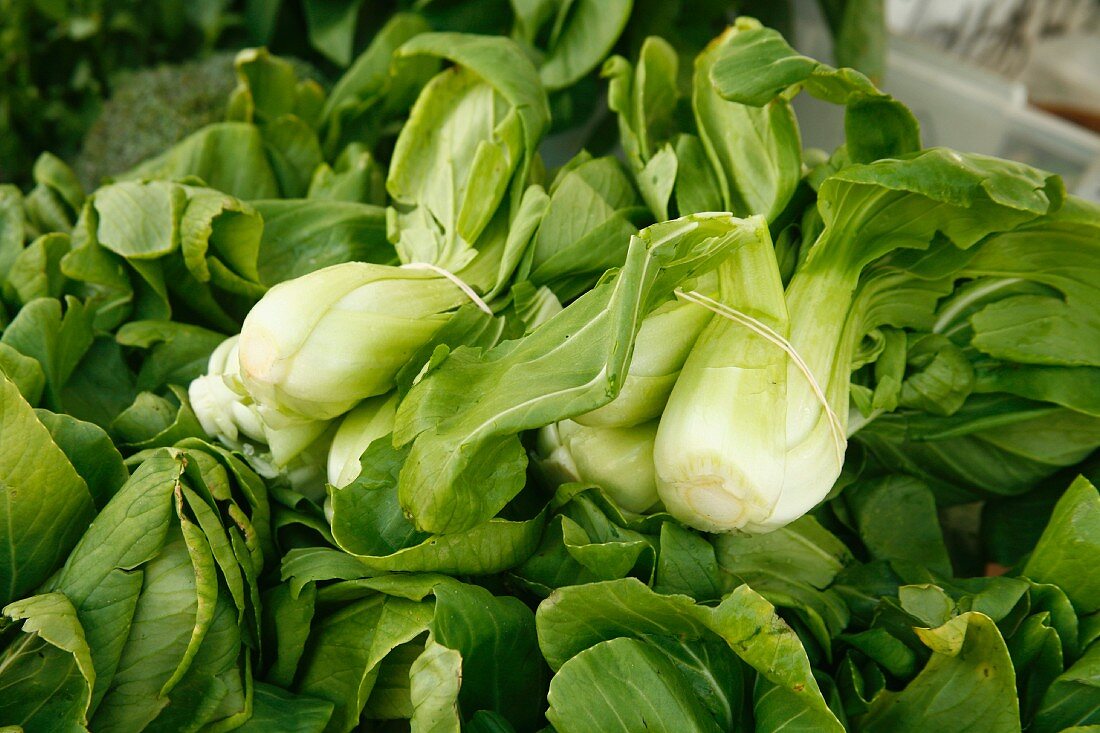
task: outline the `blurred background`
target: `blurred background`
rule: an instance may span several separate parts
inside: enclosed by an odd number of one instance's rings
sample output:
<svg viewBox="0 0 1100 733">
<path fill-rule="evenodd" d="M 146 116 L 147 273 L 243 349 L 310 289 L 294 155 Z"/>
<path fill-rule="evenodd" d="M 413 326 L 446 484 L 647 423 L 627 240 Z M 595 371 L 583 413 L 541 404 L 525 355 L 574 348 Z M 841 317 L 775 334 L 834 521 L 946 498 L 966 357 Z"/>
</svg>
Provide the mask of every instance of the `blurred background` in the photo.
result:
<svg viewBox="0 0 1100 733">
<path fill-rule="evenodd" d="M 521 41 L 536 58 L 553 45 L 555 29 L 587 3 L 579 0 L 0 0 L 0 182 L 30 185 L 33 161 L 47 149 L 71 164 L 89 187 L 161 150 L 202 125 L 224 117 L 226 97 L 236 83 L 232 63 L 236 49 L 263 44 L 278 54 L 296 59 L 301 73 L 327 86 L 349 66 L 385 20 L 398 11 L 418 12 L 438 29 L 507 34 Z M 632 58 L 644 37 L 655 32 L 671 40 L 687 61 L 737 13 L 751 14 L 783 31 L 805 54 L 862 70 L 917 112 L 928 143 L 1017 159 L 1062 174 L 1073 192 L 1100 201 L 1100 0 L 634 0 L 630 5 L 629 19 L 613 50 Z M 556 135 L 547 142 L 546 159 L 551 166 L 583 145 L 599 153 L 613 143 L 614 131 L 597 68 L 552 97 Z M 841 113 L 802 95 L 798 104 L 806 145 L 830 149 L 841 140 Z M 521 22 L 534 9 L 555 20 L 532 30 Z"/>
<path fill-rule="evenodd" d="M 886 49 L 879 83 L 885 90 L 912 108 L 921 122 L 926 146 L 938 145 L 1014 159 L 1063 175 L 1071 192 L 1100 201 L 1100 3 L 1095 0 L 885 0 Z M 833 45 L 819 5 L 811 0 L 797 0 L 794 6 L 794 44 L 807 55 L 831 59 Z M 807 145 L 831 149 L 842 139 L 842 119 L 838 110 L 801 94 L 797 103 Z"/>
</svg>

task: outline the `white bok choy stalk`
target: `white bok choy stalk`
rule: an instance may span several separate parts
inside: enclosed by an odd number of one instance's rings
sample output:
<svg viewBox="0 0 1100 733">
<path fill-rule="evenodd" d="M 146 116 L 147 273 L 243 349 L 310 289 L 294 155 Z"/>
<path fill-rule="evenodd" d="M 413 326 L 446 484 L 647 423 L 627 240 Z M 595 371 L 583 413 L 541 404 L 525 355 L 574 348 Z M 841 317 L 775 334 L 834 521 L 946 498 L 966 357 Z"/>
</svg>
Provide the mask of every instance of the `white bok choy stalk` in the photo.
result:
<svg viewBox="0 0 1100 733">
<path fill-rule="evenodd" d="M 844 435 L 836 429 L 835 417 L 786 339 L 792 325 L 774 250 L 767 228 L 760 226 L 756 240 L 740 249 L 718 269 L 720 303 L 693 292 L 683 296 L 718 312 L 696 341 L 662 415 L 653 451 L 659 495 L 667 510 L 687 525 L 707 531 L 765 531 L 785 524 L 817 503 L 826 494 L 839 472 L 844 450 Z M 803 463 L 806 472 L 795 481 L 788 481 Z M 810 429 L 802 429 L 808 417 Z"/>
<path fill-rule="evenodd" d="M 295 419 L 263 409 L 253 401 L 241 384 L 239 360 L 239 336 L 232 336 L 220 344 L 210 356 L 206 374 L 193 380 L 188 389 L 189 402 L 204 431 L 231 449 L 242 452 L 255 471 L 270 479 L 283 473 L 295 488 L 316 488 L 320 483 L 320 468 L 315 453 L 327 450 L 326 434 L 331 425 L 329 421 Z"/>
<path fill-rule="evenodd" d="M 360 458 L 373 441 L 392 432 L 396 413 L 397 397 L 395 393 L 366 399 L 344 416 L 335 434 L 329 451 L 327 468 L 328 483 L 337 488 L 344 488 L 360 475 Z"/>
<path fill-rule="evenodd" d="M 458 283 L 431 270 L 349 262 L 316 271 L 272 287 L 253 308 L 244 321 L 239 346 L 242 383 L 250 396 L 261 406 L 296 418 L 331 419 L 346 412 L 362 399 L 392 390 L 397 372 L 449 319 L 453 310 L 470 299 L 468 292 Z"/>
<path fill-rule="evenodd" d="M 605 406 L 573 418 L 579 424 L 594 427 L 627 427 L 653 420 L 660 416 L 671 393 L 681 369 L 699 335 L 712 317 L 712 313 L 692 303 L 671 299 L 653 310 L 643 321 L 639 330 L 628 373 L 617 397 Z M 714 277 L 706 278 L 708 287 L 695 286 L 704 292 L 713 291 Z"/>
<path fill-rule="evenodd" d="M 540 429 L 536 444 L 539 467 L 554 484 L 577 482 L 599 486 L 620 506 L 629 511 L 641 513 L 651 510 L 659 502 L 653 463 L 653 447 L 657 429 L 657 420 L 629 427 L 589 427 L 570 420 L 563 420 Z"/>
</svg>

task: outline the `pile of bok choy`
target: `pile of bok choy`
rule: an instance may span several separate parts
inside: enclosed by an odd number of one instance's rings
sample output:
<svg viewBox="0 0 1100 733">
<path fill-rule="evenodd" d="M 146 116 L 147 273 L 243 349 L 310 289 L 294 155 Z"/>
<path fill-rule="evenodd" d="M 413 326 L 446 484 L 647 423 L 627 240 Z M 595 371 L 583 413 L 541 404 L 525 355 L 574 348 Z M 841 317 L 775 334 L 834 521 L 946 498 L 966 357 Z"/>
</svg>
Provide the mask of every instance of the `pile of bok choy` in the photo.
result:
<svg viewBox="0 0 1100 733">
<path fill-rule="evenodd" d="M 922 145 L 916 117 L 861 73 L 799 56 L 776 31 L 741 17 L 691 60 L 654 35 L 629 59 L 596 45 L 622 156 L 579 153 L 548 171 L 541 147 L 558 120 L 548 66 L 510 37 L 430 31 L 424 19 L 397 15 L 330 92 L 262 49 L 241 52 L 226 121 L 210 125 L 90 193 L 57 157 L 41 156 L 30 191 L 0 186 L 0 727 L 33 731 L 701 731 L 1096 731 L 1100 720 L 1100 297 L 1100 206 L 1068 195 L 1060 178 L 1020 163 Z M 846 142 L 833 152 L 804 150 L 791 100 L 800 92 L 844 108 Z"/>
</svg>

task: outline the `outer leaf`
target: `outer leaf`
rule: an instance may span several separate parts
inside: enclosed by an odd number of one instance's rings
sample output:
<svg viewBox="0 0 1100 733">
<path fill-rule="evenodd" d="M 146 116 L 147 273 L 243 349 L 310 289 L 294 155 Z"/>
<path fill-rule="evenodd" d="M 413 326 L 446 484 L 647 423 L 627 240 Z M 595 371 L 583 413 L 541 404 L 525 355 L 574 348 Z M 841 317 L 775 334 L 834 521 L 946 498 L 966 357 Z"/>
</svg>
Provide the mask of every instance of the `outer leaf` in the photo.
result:
<svg viewBox="0 0 1100 733">
<path fill-rule="evenodd" d="M 0 375 L 0 559 L 0 600 L 5 604 L 24 595 L 41 584 L 58 566 L 81 537 L 95 513 L 95 504 L 86 484 L 11 381 Z"/>
<path fill-rule="evenodd" d="M 748 29 L 734 37 L 712 69 L 711 78 L 718 94 L 727 99 L 749 105 L 762 106 L 777 98 L 792 85 L 801 84 L 812 95 L 833 103 L 847 105 L 845 121 L 848 153 L 854 162 L 863 163 L 920 150 L 919 127 L 916 119 L 908 109 L 880 91 L 862 74 L 851 69 L 838 70 L 796 53 L 775 30 L 757 27 Z"/>
<path fill-rule="evenodd" d="M 93 342 L 92 321 L 93 313 L 74 297 L 66 296 L 64 315 L 61 302 L 52 298 L 39 298 L 25 305 L 0 338 L 1 342 L 38 361 L 46 378 L 46 405 L 58 411 L 63 409 L 62 389 Z"/>
<path fill-rule="evenodd" d="M 1002 637 L 991 619 L 983 614 L 971 612 L 960 615 L 937 629 L 916 629 L 922 640 L 933 652 L 933 656 L 919 675 L 900 692 L 885 692 L 876 698 L 860 729 L 868 732 L 887 731 L 894 733 L 938 729 L 996 733 L 1021 731 L 1021 726 L 1013 666 Z"/>
<path fill-rule="evenodd" d="M 13 382 L 26 400 L 32 405 L 37 404 L 41 397 L 45 386 L 45 377 L 38 361 L 32 357 L 26 356 L 10 345 L 0 342 L 0 372 Z"/>
<path fill-rule="evenodd" d="M 313 47 L 339 66 L 345 66 L 350 62 L 361 0 L 307 0 L 303 2 L 310 42 Z"/>
<path fill-rule="evenodd" d="M 87 485 L 88 492 L 93 499 L 97 509 L 101 509 L 130 477 L 121 455 L 112 443 L 107 433 L 97 425 L 79 420 L 69 415 L 52 413 L 44 410 L 35 410 L 36 417 L 49 431 L 54 442 L 65 454 L 69 461 Z"/>
<path fill-rule="evenodd" d="M 109 680 L 111 687 L 98 708 L 92 722 L 95 730 L 119 731 L 139 730 L 152 721 L 169 702 L 168 694 L 191 660 L 212 620 L 217 596 L 217 580 L 209 546 L 199 548 L 193 557 L 189 545 L 197 540 L 196 534 L 172 528 L 156 557 L 145 564 L 145 581 L 135 607 L 117 669 Z"/>
<path fill-rule="evenodd" d="M 700 601 L 714 600 L 721 596 L 718 562 L 715 557 L 715 549 L 700 535 L 684 528 L 675 522 L 666 522 L 661 525 L 660 546 L 654 589 L 662 593 L 688 595 Z"/>
<path fill-rule="evenodd" d="M 696 59 L 693 86 L 692 104 L 700 136 L 719 184 L 725 209 L 741 216 L 761 213 L 772 222 L 786 206 L 801 178 L 801 143 L 794 114 L 786 98 L 777 98 L 758 108 L 720 98 L 712 82 L 712 71 L 728 45 L 735 42 L 740 33 L 752 32 L 756 21 L 741 20 L 708 46 Z"/>
<path fill-rule="evenodd" d="M 1037 733 L 1054 733 L 1075 725 L 1100 724 L 1100 644 L 1093 643 L 1081 658 L 1054 681 L 1045 694 L 1031 729 Z"/>
<path fill-rule="evenodd" d="M 556 730 L 564 733 L 608 732 L 631 733 L 644 730 L 718 733 L 722 729 L 698 699 L 685 678 L 662 652 L 636 639 L 621 637 L 596 644 L 567 661 L 553 678 L 549 694 L 550 708 L 546 715 Z"/>
<path fill-rule="evenodd" d="M 158 157 L 148 160 L 129 172 L 116 178 L 120 180 L 139 180 L 143 179 L 176 180 L 194 175 L 211 187 L 246 200 L 264 199 L 278 196 L 280 192 L 275 174 L 265 155 L 262 137 L 258 128 L 250 124 L 235 122 L 227 122 L 207 126 L 194 133 Z"/>
<path fill-rule="evenodd" d="M 1024 567 L 1023 574 L 1039 583 L 1048 583 L 1062 587 L 1080 615 L 1100 610 L 1100 581 L 1095 570 L 1100 559 L 1100 492 L 1085 478 L 1079 476 L 1067 490 L 1056 506 L 1046 529 Z"/>
<path fill-rule="evenodd" d="M 171 321 L 132 321 L 120 328 L 115 337 L 120 345 L 149 349 L 148 357 L 143 361 L 135 387 L 142 391 L 156 390 L 169 384 L 186 386 L 194 379 L 206 373 L 210 353 L 226 338 L 223 334 L 197 326 Z"/>
<path fill-rule="evenodd" d="M 446 581 L 435 588 L 435 614 L 430 627 L 432 640 L 458 652 L 461 657 L 461 688 L 458 693 L 458 702 L 464 711 L 487 710 L 500 714 L 518 730 L 534 729 L 541 721 L 539 706 L 533 702 L 545 696 L 544 664 L 538 650 L 534 615 L 519 599 L 511 597 L 495 597 L 483 588 Z M 430 655 L 433 642 L 429 642 L 425 654 Z"/>
<path fill-rule="evenodd" d="M 430 27 L 419 14 L 407 13 L 396 13 L 378 31 L 367 50 L 361 54 L 335 84 L 325 100 L 324 117 L 329 118 L 337 113 L 340 108 L 369 99 L 384 92 L 389 83 L 392 70 L 393 56 L 397 49 L 414 36 L 429 31 Z"/>
<path fill-rule="evenodd" d="M 843 543 L 811 517 L 804 517 L 783 528 L 765 534 L 752 536 L 731 534 L 717 535 L 712 539 L 719 565 L 728 572 L 741 577 L 762 574 L 775 575 L 788 580 L 804 582 L 821 589 L 828 587 L 847 562 L 852 560 L 851 553 Z"/>
<path fill-rule="evenodd" d="M 328 700 L 336 706 L 327 731 L 349 731 L 354 727 L 372 689 L 378 672 L 377 665 L 393 648 L 414 638 L 426 630 L 432 612 L 431 603 L 421 603 L 377 594 L 349 605 L 326 618 L 316 625 L 310 638 L 296 685 L 296 692 Z"/>
<path fill-rule="evenodd" d="M 268 286 L 303 275 L 326 266 L 354 260 L 382 264 L 395 264 L 396 255 L 386 236 L 385 213 L 380 207 L 350 202 L 278 199 L 253 202 L 264 222 L 263 238 L 260 243 L 259 266 L 261 281 Z"/>
<path fill-rule="evenodd" d="M 546 88 L 552 91 L 570 86 L 594 69 L 606 56 L 618 39 L 631 15 L 633 0 L 577 0 L 559 4 L 559 16 L 548 52 L 539 71 L 539 77 Z"/>
<path fill-rule="evenodd" d="M 969 343 L 982 352 L 1000 360 L 1038 366 L 1100 367 L 1100 348 L 1090 336 L 1100 327 L 1095 305 L 1100 295 L 1100 245 L 1100 206 L 1071 197 L 1059 211 L 984 241 L 959 275 L 983 279 L 985 286 L 953 301 L 938 318 L 937 328 L 959 330 L 951 314 L 968 315 L 972 333 Z M 1004 370 L 995 365 L 978 379 L 982 391 L 1004 390 L 1034 399 L 1045 399 L 1096 415 L 1100 397 L 1095 389 L 1080 390 L 1095 374 L 1094 370 L 1078 370 L 1088 375 L 1085 381 L 1071 380 L 1073 369 L 1056 370 L 1045 378 L 1041 368 Z M 1047 287 L 1029 294 L 1012 291 L 1014 277 Z M 1055 258 L 1063 265 L 1054 272 L 1043 266 Z M 997 371 L 1018 371 L 1022 374 L 998 377 Z M 1035 373 L 1033 384 L 1028 387 L 1030 373 Z M 1058 381 L 1069 383 L 1059 391 Z"/>
<path fill-rule="evenodd" d="M 92 523 L 70 555 L 62 570 L 50 584 L 50 589 L 65 593 L 76 609 L 86 635 L 97 677 L 92 705 L 97 705 L 105 693 L 118 665 L 136 603 L 142 587 L 143 574 L 141 570 L 132 570 L 149 561 L 159 550 L 166 538 L 173 513 L 172 496 L 183 471 L 182 455 L 169 451 L 158 451 L 144 461 L 125 485 Z"/>
<path fill-rule="evenodd" d="M 419 531 L 403 513 L 398 502 L 397 477 L 408 452 L 393 448 L 386 436 L 373 442 L 361 458 L 362 471 L 353 483 L 341 489 L 330 489 L 332 532 L 337 544 L 361 562 L 363 571 L 433 572 L 478 575 L 500 572 L 521 562 L 533 552 L 541 534 L 544 521 L 543 513 L 525 521 L 511 521 L 495 518 L 464 532 L 434 536 Z"/>
<path fill-rule="evenodd" d="M 1100 445 L 1100 423 L 1093 417 L 1069 410 L 1006 395 L 974 395 L 958 412 L 947 418 L 917 413 L 899 413 L 882 415 L 855 436 L 871 449 L 882 463 L 927 481 L 940 496 L 951 496 L 958 501 L 985 495 L 1014 495 L 1026 492 L 1060 468 L 1079 463 Z M 1036 539 L 1041 527 L 1031 538 Z"/>
<path fill-rule="evenodd" d="M 0 294 L 3 294 L 5 299 L 11 295 L 6 281 L 9 270 L 24 247 L 25 231 L 25 217 L 23 196 L 17 187 L 3 183 L 0 187 Z"/>
<path fill-rule="evenodd" d="M 536 615 L 540 646 L 551 668 L 559 669 L 580 652 L 601 642 L 624 636 L 671 636 L 684 640 L 719 637 L 740 657 L 762 675 L 791 692 L 791 701 L 822 730 L 844 730 L 829 710 L 811 673 L 805 651 L 796 634 L 774 612 L 774 607 L 746 586 L 741 586 L 727 596 L 719 606 L 712 609 L 696 605 L 686 596 L 659 596 L 634 578 L 559 589 L 541 604 Z"/>
<path fill-rule="evenodd" d="M 66 282 L 60 268 L 60 261 L 70 249 L 71 243 L 69 235 L 64 233 L 51 233 L 39 237 L 19 253 L 13 262 L 7 275 L 8 283 L 15 291 L 20 302 L 25 303 L 39 297 L 60 298 Z"/>
<path fill-rule="evenodd" d="M 517 53 L 519 49 L 510 42 L 503 39 L 484 36 L 453 33 L 428 33 L 417 36 L 400 48 L 398 56 L 425 54 L 442 57 L 468 68 L 492 84 L 503 97 L 516 108 L 524 122 L 527 149 L 533 150 L 548 125 L 550 116 L 548 101 L 540 84 L 533 80 L 534 69 Z"/>
<path fill-rule="evenodd" d="M 509 39 L 450 33 L 429 33 L 416 36 L 400 49 L 399 56 L 441 56 L 459 65 L 436 76 L 421 93 L 396 143 L 386 187 L 395 200 L 394 237 L 403 262 L 429 262 L 456 272 L 470 264 L 490 243 L 477 242 L 488 229 L 488 240 L 505 240 L 490 225 L 500 208 L 496 229 L 507 222 L 520 202 L 532 157 L 549 121 L 548 102 L 531 63 Z M 508 206 L 501 206 L 510 190 L 515 191 Z"/>
<path fill-rule="evenodd" d="M 12 692 L 0 695 L 0 721 L 22 725 L 25 730 L 46 730 L 47 726 L 56 730 L 63 723 L 71 730 L 84 730 L 95 682 L 95 671 L 84 633 L 74 608 L 62 593 L 47 593 L 9 604 L 2 612 L 13 621 L 23 621 L 22 636 L 0 656 L 0 692 L 7 686 L 5 678 L 13 681 Z M 51 675 L 29 667 L 27 658 L 20 659 L 20 646 L 32 660 L 35 655 L 43 667 L 51 666 L 57 669 L 72 663 L 78 671 L 82 684 L 77 683 L 75 691 L 67 684 L 64 689 L 49 689 L 44 686 L 35 694 L 24 685 L 28 678 L 48 684 Z M 35 637 L 64 654 L 58 655 L 43 650 L 33 655 Z"/>
<path fill-rule="evenodd" d="M 679 60 L 675 50 L 669 43 L 659 36 L 652 36 L 645 39 L 640 51 L 637 67 L 633 68 L 626 59 L 616 56 L 605 62 L 601 75 L 609 79 L 608 106 L 618 114 L 621 143 L 629 165 L 636 175 L 642 171 L 670 136 L 678 97 L 677 81 Z M 661 200 L 653 201 L 647 200 L 656 215 L 661 206 L 653 207 Z"/>
<path fill-rule="evenodd" d="M 262 683 L 257 683 L 254 690 L 253 707 L 253 714 L 244 725 L 236 729 L 242 733 L 323 733 L 332 711 L 332 704 L 325 700 L 292 694 L 280 688 Z"/>
<path fill-rule="evenodd" d="M 608 269 L 622 265 L 631 235 L 638 233 L 633 221 L 638 218 L 638 200 L 630 181 L 618 162 L 610 158 L 599 158 L 583 162 L 561 175 L 552 188 L 548 206 L 542 217 L 530 251 L 530 272 L 525 275 L 533 284 L 550 286 L 562 301 L 572 299 L 591 287 Z"/>
<path fill-rule="evenodd" d="M 949 576 L 953 572 L 936 511 L 934 496 L 927 486 L 917 479 L 899 476 L 890 476 L 879 480 L 850 487 L 843 493 L 844 501 L 852 510 L 861 539 L 876 559 L 910 562 Z"/>
<path fill-rule="evenodd" d="M 423 652 L 412 665 L 410 672 L 410 694 L 412 706 L 411 729 L 414 733 L 458 733 L 461 727 L 458 706 L 459 689 L 462 682 L 462 655 L 457 651 L 430 641 Z"/>
</svg>

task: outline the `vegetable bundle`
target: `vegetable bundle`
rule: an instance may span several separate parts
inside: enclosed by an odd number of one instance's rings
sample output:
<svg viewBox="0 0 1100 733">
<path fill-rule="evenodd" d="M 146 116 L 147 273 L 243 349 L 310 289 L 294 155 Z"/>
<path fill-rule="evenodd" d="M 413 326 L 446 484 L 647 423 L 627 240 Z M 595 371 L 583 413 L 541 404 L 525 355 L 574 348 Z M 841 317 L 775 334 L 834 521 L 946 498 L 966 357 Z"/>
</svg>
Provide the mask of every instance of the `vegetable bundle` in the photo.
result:
<svg viewBox="0 0 1100 733">
<path fill-rule="evenodd" d="M 395 15 L 330 92 L 266 51 L 242 51 L 225 121 L 209 125 L 91 193 L 52 155 L 39 158 L 31 191 L 0 188 L 0 545 L 0 723 L 28 730 L 174 730 L 768 731 L 1087 730 L 1100 722 L 1100 505 L 1095 458 L 1100 432 L 1100 208 L 1067 195 L 1059 178 L 1021 164 L 921 145 L 915 117 L 861 74 L 798 56 L 777 32 L 741 17 L 681 71 L 678 52 L 658 36 L 602 64 L 623 158 L 580 153 L 551 173 L 539 150 L 555 119 L 545 71 L 511 38 L 430 30 L 418 15 Z M 790 100 L 799 92 L 845 107 L 846 143 L 831 153 L 803 150 Z"/>
</svg>

